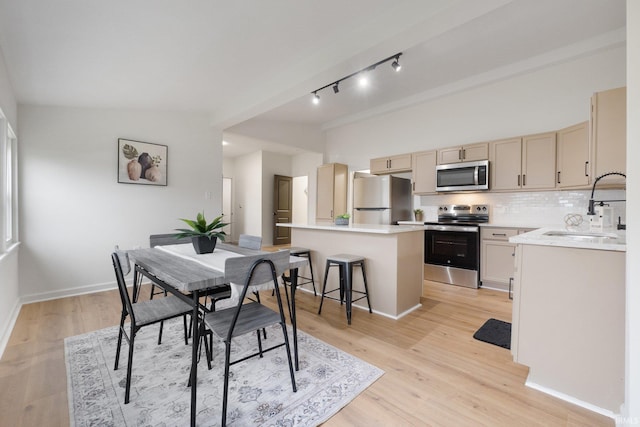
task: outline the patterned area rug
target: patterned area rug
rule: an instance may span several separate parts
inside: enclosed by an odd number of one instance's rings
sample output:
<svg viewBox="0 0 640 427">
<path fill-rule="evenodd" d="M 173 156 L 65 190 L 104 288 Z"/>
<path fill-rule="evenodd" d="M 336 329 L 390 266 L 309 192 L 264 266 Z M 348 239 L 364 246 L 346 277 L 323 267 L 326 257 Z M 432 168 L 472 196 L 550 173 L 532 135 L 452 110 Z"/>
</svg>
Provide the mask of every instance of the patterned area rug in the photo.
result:
<svg viewBox="0 0 640 427">
<path fill-rule="evenodd" d="M 130 404 L 124 405 L 124 396 L 128 344 L 123 344 L 119 369 L 113 371 L 118 329 L 113 327 L 65 339 L 70 419 L 73 426 L 187 426 L 190 419 L 190 390 L 187 386 L 191 356 L 191 347 L 184 344 L 182 318 L 165 323 L 162 345 L 157 345 L 158 326 L 144 327 L 136 337 L 134 356 Z M 255 358 L 231 366 L 227 424 L 239 426 L 314 426 L 327 420 L 385 373 L 380 369 L 304 333 L 298 330 L 300 370 L 296 373 L 297 393 L 292 391 L 286 355 L 284 346 L 265 354 L 263 359 Z M 208 370 L 203 356 L 198 369 L 198 408 L 197 425 L 202 426 L 220 425 L 223 380 L 224 344 L 214 340 L 213 370 Z M 232 361 L 257 350 L 257 339 L 254 333 L 235 339 L 232 348 Z M 283 341 L 281 329 L 277 326 L 267 330 L 268 339 L 262 342 L 265 348 Z"/>
</svg>

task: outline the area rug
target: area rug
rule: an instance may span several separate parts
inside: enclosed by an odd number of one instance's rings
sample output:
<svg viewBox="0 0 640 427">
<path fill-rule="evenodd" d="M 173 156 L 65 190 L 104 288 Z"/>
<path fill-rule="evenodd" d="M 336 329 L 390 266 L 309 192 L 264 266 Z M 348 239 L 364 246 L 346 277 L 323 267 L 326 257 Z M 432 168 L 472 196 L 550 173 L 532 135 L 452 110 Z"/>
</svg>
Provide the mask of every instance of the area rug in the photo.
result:
<svg viewBox="0 0 640 427">
<path fill-rule="evenodd" d="M 118 331 L 117 326 L 65 339 L 70 420 L 72 426 L 188 426 L 190 419 L 190 390 L 187 386 L 191 356 L 191 347 L 184 344 L 182 319 L 165 322 L 162 344 L 157 346 L 158 326 L 143 327 L 136 337 L 133 366 L 130 404 L 124 405 L 124 398 L 128 344 L 123 344 L 119 369 L 113 370 Z M 266 353 L 262 359 L 254 358 L 231 366 L 227 424 L 239 426 L 315 426 L 327 420 L 385 373 L 378 368 L 298 330 L 300 371 L 296 372 L 297 393 L 292 391 L 286 355 L 284 346 Z M 224 344 L 214 340 L 213 370 L 208 370 L 203 356 L 198 369 L 197 426 L 220 426 L 223 380 Z M 232 348 L 232 361 L 257 350 L 256 334 L 249 334 L 234 340 Z M 267 340 L 263 342 L 266 347 L 283 341 L 281 328 L 277 325 L 267 330 Z"/>
<path fill-rule="evenodd" d="M 511 337 L 511 323 L 491 318 L 485 322 L 481 328 L 476 331 L 473 337 L 478 340 L 485 342 L 508 349 L 510 349 Z"/>
</svg>

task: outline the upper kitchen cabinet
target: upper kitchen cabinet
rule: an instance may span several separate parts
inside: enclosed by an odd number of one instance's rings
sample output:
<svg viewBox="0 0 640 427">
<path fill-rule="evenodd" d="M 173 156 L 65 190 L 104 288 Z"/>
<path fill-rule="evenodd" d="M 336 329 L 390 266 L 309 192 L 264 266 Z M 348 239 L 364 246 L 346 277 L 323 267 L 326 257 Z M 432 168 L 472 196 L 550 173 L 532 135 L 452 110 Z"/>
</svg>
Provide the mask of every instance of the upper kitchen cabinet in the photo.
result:
<svg viewBox="0 0 640 427">
<path fill-rule="evenodd" d="M 591 100 L 591 125 L 592 157 L 593 161 L 592 170 L 593 179 L 607 172 L 619 172 L 626 173 L 626 86 L 601 92 L 595 93 Z M 612 176 L 600 181 L 601 184 L 624 184 L 624 178 Z"/>
<path fill-rule="evenodd" d="M 557 131 L 557 188 L 576 188 L 589 186 L 590 182 L 589 149 L 589 122 L 585 122 Z"/>
<path fill-rule="evenodd" d="M 400 155 L 371 159 L 370 162 L 370 174 L 384 174 L 406 172 L 410 172 L 412 167 L 412 158 L 411 154 Z"/>
<path fill-rule="evenodd" d="M 347 165 L 336 163 L 321 165 L 317 170 L 317 194 L 316 221 L 333 221 L 336 215 L 347 213 L 347 198 L 348 176 L 348 169 Z"/>
<path fill-rule="evenodd" d="M 413 153 L 412 158 L 413 194 L 436 194 L 436 169 L 437 151 L 426 151 L 424 152 Z"/>
<path fill-rule="evenodd" d="M 489 157 L 489 143 L 479 143 L 474 145 L 461 146 L 443 149 L 437 151 L 437 164 L 446 164 L 472 161 L 487 160 Z"/>
<path fill-rule="evenodd" d="M 491 185 L 490 189 L 495 191 L 520 190 L 542 190 L 555 188 L 556 168 L 556 132 L 547 133 L 491 142 L 489 148 Z"/>
</svg>

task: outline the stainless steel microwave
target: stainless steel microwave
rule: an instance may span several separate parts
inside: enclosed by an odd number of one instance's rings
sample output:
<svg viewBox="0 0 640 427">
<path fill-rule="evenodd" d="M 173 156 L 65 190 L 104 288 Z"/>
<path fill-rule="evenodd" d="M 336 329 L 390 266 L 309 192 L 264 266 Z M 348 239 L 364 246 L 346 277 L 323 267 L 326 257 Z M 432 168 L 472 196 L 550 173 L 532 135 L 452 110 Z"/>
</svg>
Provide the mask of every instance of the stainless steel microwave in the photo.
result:
<svg viewBox="0 0 640 427">
<path fill-rule="evenodd" d="M 489 189 L 489 160 L 483 160 L 481 161 L 467 162 L 439 165 L 436 166 L 436 191 L 440 192 L 457 191 L 477 191 Z"/>
</svg>

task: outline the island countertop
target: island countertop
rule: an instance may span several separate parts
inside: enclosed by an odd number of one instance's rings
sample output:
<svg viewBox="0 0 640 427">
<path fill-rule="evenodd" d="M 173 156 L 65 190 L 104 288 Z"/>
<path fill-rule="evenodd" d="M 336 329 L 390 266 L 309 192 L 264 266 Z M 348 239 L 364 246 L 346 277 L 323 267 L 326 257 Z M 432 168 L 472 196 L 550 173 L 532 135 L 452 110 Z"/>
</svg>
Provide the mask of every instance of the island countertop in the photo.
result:
<svg viewBox="0 0 640 427">
<path fill-rule="evenodd" d="M 419 231 L 424 231 L 424 227 L 417 225 L 394 225 L 372 224 L 361 224 L 337 225 L 327 222 L 325 223 L 310 223 L 306 224 L 298 223 L 278 223 L 277 226 L 301 229 L 321 230 L 347 232 L 362 233 L 387 234 L 395 234 Z"/>
<path fill-rule="evenodd" d="M 590 231 L 570 231 L 560 228 L 540 228 L 540 229 L 510 237 L 508 242 L 519 244 L 524 244 L 544 246 L 555 246 L 587 249 L 626 252 L 626 232 L 617 230 L 599 234 L 611 236 L 613 238 L 599 237 L 590 238 L 586 237 L 580 237 L 584 234 L 589 235 Z M 555 233 L 566 233 L 566 235 L 552 235 Z"/>
</svg>

